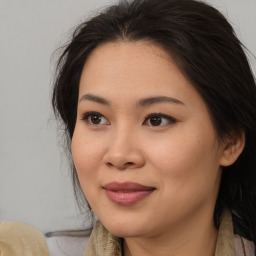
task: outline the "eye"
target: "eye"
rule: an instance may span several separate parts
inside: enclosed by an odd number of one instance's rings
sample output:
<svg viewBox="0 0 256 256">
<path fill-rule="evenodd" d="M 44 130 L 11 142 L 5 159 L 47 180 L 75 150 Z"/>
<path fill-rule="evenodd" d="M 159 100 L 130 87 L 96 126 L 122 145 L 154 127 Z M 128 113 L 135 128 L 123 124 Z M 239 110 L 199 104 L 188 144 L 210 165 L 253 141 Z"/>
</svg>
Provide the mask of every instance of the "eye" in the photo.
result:
<svg viewBox="0 0 256 256">
<path fill-rule="evenodd" d="M 101 125 L 108 125 L 109 123 L 109 121 L 101 114 L 97 112 L 88 112 L 84 114 L 81 119 L 85 121 L 89 124 L 98 126 Z"/>
<path fill-rule="evenodd" d="M 175 119 L 167 115 L 166 115 L 159 113 L 154 113 L 149 115 L 148 115 L 143 123 L 144 124 L 151 126 L 164 126 L 166 125 L 175 123 L 176 121 Z"/>
</svg>

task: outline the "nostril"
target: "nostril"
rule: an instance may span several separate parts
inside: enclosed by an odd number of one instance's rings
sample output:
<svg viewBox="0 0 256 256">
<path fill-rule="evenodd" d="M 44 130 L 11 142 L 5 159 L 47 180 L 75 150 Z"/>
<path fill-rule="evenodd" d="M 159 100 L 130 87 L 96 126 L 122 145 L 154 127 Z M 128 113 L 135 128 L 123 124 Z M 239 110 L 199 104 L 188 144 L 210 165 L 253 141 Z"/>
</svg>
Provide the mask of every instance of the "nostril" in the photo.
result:
<svg viewBox="0 0 256 256">
<path fill-rule="evenodd" d="M 109 167 L 116 167 L 118 169 L 123 170 L 130 166 L 134 165 L 134 163 L 132 162 L 128 162 L 124 164 L 114 164 L 110 162 L 108 162 L 107 165 Z"/>
<path fill-rule="evenodd" d="M 107 166 L 110 167 L 115 166 L 111 163 L 109 162 L 108 161 Z"/>
<path fill-rule="evenodd" d="M 110 162 L 108 162 L 107 165 L 109 167 L 116 167 L 118 169 L 125 169 L 127 164 L 123 164 L 119 165 L 120 164 L 114 164 Z"/>
</svg>

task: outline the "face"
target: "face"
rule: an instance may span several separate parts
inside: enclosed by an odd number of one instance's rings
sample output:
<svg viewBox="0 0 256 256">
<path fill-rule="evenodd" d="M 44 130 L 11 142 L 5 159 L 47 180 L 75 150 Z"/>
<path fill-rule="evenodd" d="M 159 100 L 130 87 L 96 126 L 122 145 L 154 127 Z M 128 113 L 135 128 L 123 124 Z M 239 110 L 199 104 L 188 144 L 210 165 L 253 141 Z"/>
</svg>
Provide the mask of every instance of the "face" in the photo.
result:
<svg viewBox="0 0 256 256">
<path fill-rule="evenodd" d="M 223 155 L 223 147 L 219 143 L 206 105 L 199 94 L 191 84 L 182 74 L 167 53 L 160 48 L 145 42 L 119 42 L 115 43 L 107 43 L 97 47 L 88 58 L 84 66 L 80 82 L 76 124 L 72 141 L 72 155 L 82 189 L 95 214 L 107 229 L 115 235 L 126 237 L 155 236 L 176 228 L 182 225 L 195 222 L 206 217 L 213 216 L 214 207 L 218 191 L 221 173 L 220 167 Z"/>
</svg>

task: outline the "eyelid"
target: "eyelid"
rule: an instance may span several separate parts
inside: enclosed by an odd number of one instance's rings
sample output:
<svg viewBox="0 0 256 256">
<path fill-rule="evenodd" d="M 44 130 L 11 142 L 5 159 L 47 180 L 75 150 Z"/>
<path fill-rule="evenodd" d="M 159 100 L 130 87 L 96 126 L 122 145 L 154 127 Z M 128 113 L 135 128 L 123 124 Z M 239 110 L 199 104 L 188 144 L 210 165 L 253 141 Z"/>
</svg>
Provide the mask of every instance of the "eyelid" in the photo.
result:
<svg viewBox="0 0 256 256">
<path fill-rule="evenodd" d="M 102 117 L 108 121 L 108 124 L 107 125 L 110 124 L 108 120 L 105 116 L 98 112 L 94 111 L 91 111 L 87 112 L 83 114 L 82 113 L 81 120 L 85 121 L 89 124 L 93 126 L 100 126 L 105 125 L 107 124 L 98 124 L 98 125 L 96 124 L 92 124 L 88 119 L 89 117 L 93 115 L 97 115 Z"/>
<path fill-rule="evenodd" d="M 150 114 L 145 117 L 145 121 L 142 123 L 144 124 L 152 117 L 153 117 L 157 116 L 163 118 L 168 119 L 169 123 L 172 124 L 178 121 L 174 118 L 168 115 L 160 113 L 152 113 Z M 156 127 L 160 127 L 164 125 L 155 126 L 151 125 L 150 125 L 148 126 Z"/>
</svg>

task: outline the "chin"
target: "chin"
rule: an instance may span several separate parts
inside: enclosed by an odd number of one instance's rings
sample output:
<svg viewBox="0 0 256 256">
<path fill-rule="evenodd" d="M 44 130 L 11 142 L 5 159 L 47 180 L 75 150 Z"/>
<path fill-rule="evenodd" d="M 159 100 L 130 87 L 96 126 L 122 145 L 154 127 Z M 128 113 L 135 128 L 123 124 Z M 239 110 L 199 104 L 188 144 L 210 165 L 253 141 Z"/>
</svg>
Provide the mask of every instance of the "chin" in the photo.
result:
<svg viewBox="0 0 256 256">
<path fill-rule="evenodd" d="M 116 225 L 117 226 L 113 226 L 113 225 L 109 228 L 106 227 L 109 232 L 114 235 L 118 237 L 127 237 L 125 238 L 132 237 L 139 237 L 143 236 L 144 232 L 141 231 L 143 230 L 139 230 L 135 227 L 131 227 L 129 228 L 125 226 L 121 227 Z"/>
<path fill-rule="evenodd" d="M 136 220 L 135 218 L 130 221 L 126 219 L 121 220 L 123 219 L 117 220 L 119 219 L 113 220 L 103 220 L 102 223 L 109 232 L 114 235 L 120 237 L 139 237 L 145 235 L 147 232 L 148 227 L 146 226 L 142 223 L 139 224 Z"/>
</svg>

